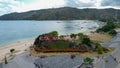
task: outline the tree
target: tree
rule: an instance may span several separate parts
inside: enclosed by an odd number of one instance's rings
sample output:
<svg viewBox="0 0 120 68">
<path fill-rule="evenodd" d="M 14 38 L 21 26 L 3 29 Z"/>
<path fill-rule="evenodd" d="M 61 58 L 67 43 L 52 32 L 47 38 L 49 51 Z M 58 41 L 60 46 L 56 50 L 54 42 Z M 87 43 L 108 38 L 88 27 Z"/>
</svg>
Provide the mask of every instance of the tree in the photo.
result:
<svg viewBox="0 0 120 68">
<path fill-rule="evenodd" d="M 53 31 L 49 33 L 50 35 L 54 36 L 58 36 L 58 32 L 57 31 Z"/>
<path fill-rule="evenodd" d="M 109 34 L 113 36 L 117 34 L 118 33 L 114 30 L 111 30 L 110 29 Z"/>
<path fill-rule="evenodd" d="M 64 39 L 64 36 L 62 35 L 58 36 L 61 38 L 59 39 Z"/>
<path fill-rule="evenodd" d="M 88 38 L 88 36 L 83 34 L 84 33 L 79 33 L 77 34 L 81 40 L 84 38 Z"/>
<path fill-rule="evenodd" d="M 101 28 L 99 28 L 95 31 L 98 32 L 108 32 L 113 29 L 116 28 L 115 24 L 113 22 L 106 22 L 108 23 Z"/>
<path fill-rule="evenodd" d="M 78 33 L 77 35 L 78 35 L 80 39 L 81 37 L 81 40 L 84 35 L 83 33 Z"/>
<path fill-rule="evenodd" d="M 91 41 L 90 38 L 86 37 L 82 39 L 82 43 L 90 46 Z"/>
<path fill-rule="evenodd" d="M 72 38 L 76 38 L 77 35 L 75 34 L 71 34 L 70 37 Z"/>
<path fill-rule="evenodd" d="M 83 36 L 85 34 L 81 33 L 76 34 L 79 36 Z"/>
</svg>

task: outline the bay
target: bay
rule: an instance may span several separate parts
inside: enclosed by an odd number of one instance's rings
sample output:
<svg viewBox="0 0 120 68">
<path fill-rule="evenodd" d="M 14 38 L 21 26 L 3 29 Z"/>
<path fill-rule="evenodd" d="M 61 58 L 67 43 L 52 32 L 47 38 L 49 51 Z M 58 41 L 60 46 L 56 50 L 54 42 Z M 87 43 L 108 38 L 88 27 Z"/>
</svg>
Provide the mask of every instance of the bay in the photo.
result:
<svg viewBox="0 0 120 68">
<path fill-rule="evenodd" d="M 58 21 L 54 20 L 42 21 L 21 20 L 16 20 L 12 21 L 8 20 L 9 21 L 0 21 L 0 46 L 16 41 L 24 39 L 35 38 L 39 35 L 45 33 L 47 33 L 51 31 L 58 31 L 60 35 L 63 34 L 67 34 L 76 33 L 83 32 L 91 30 L 96 29 L 101 26 L 99 25 L 101 24 L 98 24 L 103 22 L 88 20 L 61 20 L 63 21 L 57 20 Z"/>
</svg>

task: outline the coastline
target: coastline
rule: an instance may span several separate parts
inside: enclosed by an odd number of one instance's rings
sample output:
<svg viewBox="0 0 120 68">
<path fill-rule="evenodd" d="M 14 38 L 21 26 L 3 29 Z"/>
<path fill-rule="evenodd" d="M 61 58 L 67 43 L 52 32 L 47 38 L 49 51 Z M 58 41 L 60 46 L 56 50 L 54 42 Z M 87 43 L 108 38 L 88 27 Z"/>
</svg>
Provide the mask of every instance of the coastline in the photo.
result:
<svg viewBox="0 0 120 68">
<path fill-rule="evenodd" d="M 11 52 L 10 54 L 10 49 L 15 49 L 15 55 L 17 55 L 25 52 L 26 49 L 29 49 L 30 46 L 33 45 L 35 38 L 26 38 L 28 39 L 24 39 L 16 41 L 9 43 L 8 43 L 4 45 L 0 46 L 0 61 L 1 63 L 4 59 L 6 55 L 7 57 L 10 56 Z M 89 31 L 81 32 L 87 35 L 90 35 L 91 34 L 90 31 L 94 31 L 95 30 L 89 30 Z"/>
<path fill-rule="evenodd" d="M 10 49 L 15 49 L 15 53 L 16 52 L 15 54 L 20 54 L 22 53 L 32 45 L 33 45 L 35 39 L 27 39 L 25 40 L 24 40 L 13 42 L 9 44 L 7 44 L 3 46 L 0 47 L 0 62 L 3 60 L 6 55 L 10 54 Z"/>
<path fill-rule="evenodd" d="M 17 55 L 22 53 L 25 52 L 26 48 L 27 49 L 32 45 L 33 45 L 35 38 L 28 38 L 30 39 L 17 40 L 19 41 L 12 42 L 8 44 L 6 44 L 2 46 L 0 46 L 0 63 L 5 57 L 6 56 L 7 56 L 11 54 L 10 51 L 10 49 L 15 49 L 15 54 Z M 93 32 L 96 30 L 92 29 L 94 30 L 88 30 L 90 31 L 81 32 L 87 35 L 89 35 L 94 34 L 90 32 L 93 31 Z"/>
</svg>

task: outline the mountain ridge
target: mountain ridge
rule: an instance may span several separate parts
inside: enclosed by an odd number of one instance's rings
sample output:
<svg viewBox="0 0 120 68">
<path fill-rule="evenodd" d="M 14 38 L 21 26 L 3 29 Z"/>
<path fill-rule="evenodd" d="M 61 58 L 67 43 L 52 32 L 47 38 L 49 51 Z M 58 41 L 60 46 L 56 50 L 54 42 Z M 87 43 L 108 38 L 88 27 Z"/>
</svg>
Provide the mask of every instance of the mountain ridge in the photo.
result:
<svg viewBox="0 0 120 68">
<path fill-rule="evenodd" d="M 7 14 L 0 16 L 0 20 L 95 20 L 106 19 L 115 20 L 117 18 L 120 19 L 120 10 L 111 8 L 104 9 L 100 9 L 90 8 L 81 9 L 70 7 L 62 7 L 60 8 L 52 8 L 48 9 L 34 10 L 26 12 L 19 13 L 15 12 L 13 13 Z M 116 18 L 116 13 L 117 13 L 117 17 Z"/>
</svg>

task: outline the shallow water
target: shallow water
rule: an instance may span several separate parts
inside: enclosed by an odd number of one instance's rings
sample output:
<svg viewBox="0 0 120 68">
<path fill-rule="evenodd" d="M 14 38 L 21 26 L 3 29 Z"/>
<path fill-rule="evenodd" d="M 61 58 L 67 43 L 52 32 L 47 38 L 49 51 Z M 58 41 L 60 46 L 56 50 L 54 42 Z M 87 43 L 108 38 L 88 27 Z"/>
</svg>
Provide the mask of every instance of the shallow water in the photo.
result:
<svg viewBox="0 0 120 68">
<path fill-rule="evenodd" d="M 73 33 L 84 32 L 89 30 L 98 28 L 99 26 L 98 21 L 84 20 L 77 20 L 61 21 L 32 21 L 20 20 L 17 20 L 13 21 L 0 21 L 0 45 L 6 44 L 11 42 L 23 39 L 31 38 L 35 38 L 40 34 L 46 33 L 51 31 L 55 30 L 59 32 L 59 34 L 68 34 Z"/>
</svg>

